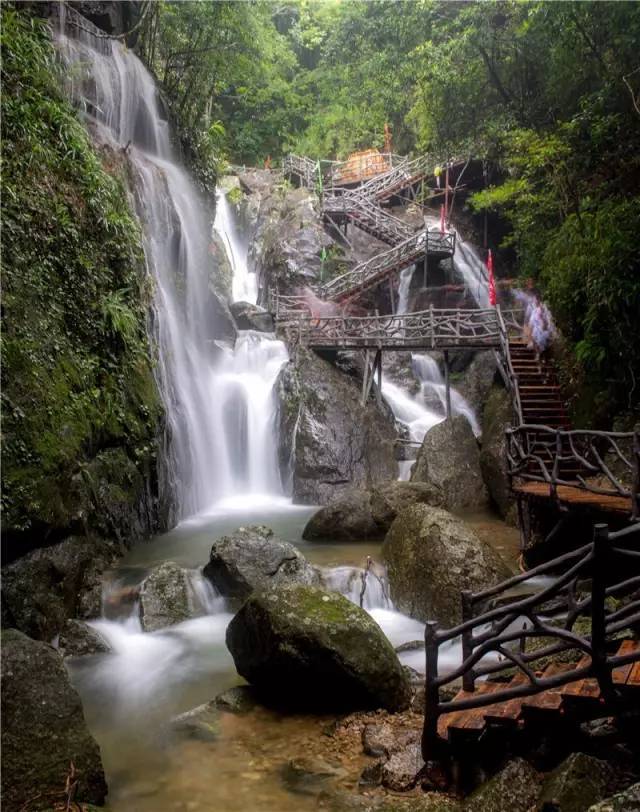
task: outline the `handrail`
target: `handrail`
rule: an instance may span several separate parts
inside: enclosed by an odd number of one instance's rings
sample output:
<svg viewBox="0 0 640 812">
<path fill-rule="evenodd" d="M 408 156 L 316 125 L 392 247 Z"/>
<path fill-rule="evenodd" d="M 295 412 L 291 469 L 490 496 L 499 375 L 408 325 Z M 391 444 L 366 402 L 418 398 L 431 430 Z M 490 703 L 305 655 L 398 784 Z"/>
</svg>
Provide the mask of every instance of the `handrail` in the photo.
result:
<svg viewBox="0 0 640 812">
<path fill-rule="evenodd" d="M 608 653 L 607 648 L 617 634 L 640 622 L 640 575 L 628 576 L 623 562 L 630 556 L 634 559 L 640 557 L 640 523 L 612 534 L 604 523 L 595 526 L 592 542 L 478 594 L 466 591 L 461 594 L 462 622 L 449 630 L 440 630 L 437 621 L 428 621 L 425 628 L 426 679 L 422 754 L 426 762 L 442 751 L 443 743 L 438 734 L 438 718 L 453 711 L 481 707 L 519 697 L 525 697 L 587 677 L 595 677 L 605 700 L 616 696 L 611 671 L 621 665 L 640 661 L 640 650 L 623 655 Z M 537 675 L 532 664 L 544 657 L 568 651 L 580 652 L 580 662 L 573 669 L 548 677 Z M 525 677 L 521 684 L 513 685 L 485 694 L 474 694 L 476 679 L 514 668 Z M 462 662 L 458 668 L 441 676 L 438 672 L 439 647 L 459 637 L 462 643 Z M 556 572 L 567 565 L 565 571 L 549 584 L 526 596 L 496 607 L 496 598 L 508 599 L 513 588 L 544 575 Z M 440 688 L 462 677 L 465 696 L 447 701 L 440 701 Z M 591 618 L 591 634 L 578 634 L 574 629 L 577 619 L 584 614 Z M 549 644 L 537 650 L 526 651 L 526 641 L 531 638 L 546 638 Z M 587 579 L 591 582 L 590 595 L 579 597 L 579 585 Z M 621 607 L 608 608 L 606 599 L 613 596 L 627 602 Z M 624 573 L 621 580 L 611 583 L 616 567 Z M 500 661 L 487 663 L 486 658 L 492 654 L 499 655 Z M 620 544 L 621 540 L 635 542 L 635 550 Z M 495 606 L 486 608 L 490 599 Z"/>
<path fill-rule="evenodd" d="M 511 396 L 517 424 L 518 425 L 523 424 L 523 415 L 519 389 L 518 378 L 513 367 L 510 353 L 508 332 L 502 312 L 501 308 L 497 304 L 496 309 L 499 328 L 501 352 L 505 362 L 506 368 L 506 382 Z"/>
<path fill-rule="evenodd" d="M 421 231 L 386 251 L 378 254 L 325 284 L 320 289 L 321 295 L 334 299 L 349 293 L 354 290 L 363 290 L 391 270 L 400 270 L 414 263 L 421 257 L 429 253 L 442 253 L 446 255 L 453 255 L 455 248 L 455 233 L 444 232 L 445 234 L 430 232 L 426 230 Z"/>
<path fill-rule="evenodd" d="M 551 495 L 557 498 L 557 486 L 569 486 L 601 495 L 627 497 L 631 500 L 631 513 L 633 518 L 640 518 L 640 432 L 610 432 L 590 430 L 565 430 L 537 424 L 523 424 L 507 430 L 507 458 L 509 479 L 545 483 L 549 485 Z M 563 472 L 571 467 L 570 476 Z"/>
</svg>

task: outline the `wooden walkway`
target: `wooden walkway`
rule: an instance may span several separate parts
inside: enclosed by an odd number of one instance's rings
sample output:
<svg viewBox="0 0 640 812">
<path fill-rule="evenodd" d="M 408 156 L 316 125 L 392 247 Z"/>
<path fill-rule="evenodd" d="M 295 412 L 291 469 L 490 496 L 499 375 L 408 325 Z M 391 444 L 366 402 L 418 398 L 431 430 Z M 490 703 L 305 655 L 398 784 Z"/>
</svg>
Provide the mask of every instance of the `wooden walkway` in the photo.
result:
<svg viewBox="0 0 640 812">
<path fill-rule="evenodd" d="M 607 512 L 623 513 L 628 515 L 632 513 L 633 505 L 631 497 L 595 493 L 584 489 L 577 485 L 558 485 L 554 493 L 551 485 L 541 482 L 520 482 L 513 485 L 513 493 L 534 497 L 558 500 L 562 505 L 569 506 L 573 505 L 588 507 Z"/>
<path fill-rule="evenodd" d="M 518 697 L 486 706 L 457 711 L 440 716 L 438 723 L 438 735 L 454 747 L 463 741 L 478 740 L 488 727 L 522 731 L 528 724 L 543 722 L 550 727 L 559 726 L 565 718 L 572 720 L 593 717 L 606 710 L 606 702 L 602 696 L 597 680 L 586 677 L 530 696 Z M 622 642 L 617 652 L 618 656 L 637 655 L 638 661 L 621 666 L 612 671 L 612 680 L 615 688 L 636 703 L 640 698 L 640 642 L 629 639 Z M 461 691 L 456 695 L 454 702 L 485 695 L 489 701 L 491 694 L 510 688 L 518 688 L 527 682 L 526 676 L 519 672 L 508 683 L 488 680 L 479 684 L 474 692 Z M 558 677 L 567 672 L 589 666 L 591 659 L 587 656 L 576 664 L 550 664 L 543 670 L 536 672 L 537 677 L 543 679 Z"/>
</svg>

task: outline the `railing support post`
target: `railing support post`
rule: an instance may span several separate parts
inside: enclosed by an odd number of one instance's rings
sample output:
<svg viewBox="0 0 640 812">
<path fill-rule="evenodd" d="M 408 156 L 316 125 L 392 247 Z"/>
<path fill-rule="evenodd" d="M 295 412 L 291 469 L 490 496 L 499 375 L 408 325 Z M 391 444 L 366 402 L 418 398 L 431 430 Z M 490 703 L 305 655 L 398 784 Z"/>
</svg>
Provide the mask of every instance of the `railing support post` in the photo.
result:
<svg viewBox="0 0 640 812">
<path fill-rule="evenodd" d="M 603 697 L 606 699 L 611 697 L 613 692 L 611 674 L 607 665 L 606 638 L 606 619 L 605 608 L 609 543 L 609 537 L 608 524 L 597 524 L 594 529 L 591 610 L 591 652 L 593 669 Z"/>
<path fill-rule="evenodd" d="M 640 518 L 640 432 L 635 431 L 633 436 L 632 445 L 632 463 L 633 473 L 631 498 L 632 502 L 632 517 L 636 519 Z"/>
<path fill-rule="evenodd" d="M 462 620 L 463 623 L 471 619 L 473 611 L 473 599 L 471 590 L 464 590 L 461 592 Z M 463 632 L 462 637 L 462 662 L 464 663 L 473 653 L 473 629 L 468 629 Z M 463 674 L 462 683 L 464 691 L 471 692 L 475 691 L 475 676 L 474 669 L 470 668 Z"/>
<path fill-rule="evenodd" d="M 438 670 L 438 648 L 437 633 L 439 625 L 437 621 L 427 621 L 425 628 L 425 648 L 426 662 L 425 685 L 425 704 L 423 732 L 421 746 L 423 760 L 427 762 L 434 759 L 437 752 L 438 735 L 437 728 L 439 713 L 439 689 L 437 684 Z"/>
</svg>

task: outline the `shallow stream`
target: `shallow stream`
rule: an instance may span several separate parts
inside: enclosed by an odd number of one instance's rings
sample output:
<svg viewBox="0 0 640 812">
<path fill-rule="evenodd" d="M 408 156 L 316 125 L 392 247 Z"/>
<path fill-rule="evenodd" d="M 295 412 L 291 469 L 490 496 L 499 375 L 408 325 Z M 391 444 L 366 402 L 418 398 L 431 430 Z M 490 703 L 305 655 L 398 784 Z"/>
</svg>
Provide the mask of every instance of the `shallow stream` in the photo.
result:
<svg viewBox="0 0 640 812">
<path fill-rule="evenodd" d="M 367 760 L 356 743 L 336 753 L 336 742 L 322 733 L 335 717 L 284 715 L 261 708 L 242 716 L 222 712 L 212 741 L 188 740 L 169 727 L 172 716 L 211 700 L 225 689 L 241 683 L 224 642 L 226 626 L 231 617 L 220 600 L 209 596 L 208 614 L 155 633 L 142 633 L 136 615 L 116 620 L 99 620 L 94 624 L 112 645 L 112 653 L 68 661 L 74 683 L 81 694 L 88 723 L 100 746 L 110 790 L 107 809 L 117 812 L 168 812 L 173 809 L 200 812 L 285 812 L 317 808 L 322 783 L 307 794 L 288 787 L 285 773 L 288 760 L 306 757 L 340 760 L 340 772 L 326 785 L 357 792 L 357 779 Z M 301 539 L 302 529 L 315 508 L 293 506 L 284 499 L 261 503 L 254 497 L 246 497 L 243 504 L 229 504 L 181 523 L 177 528 L 133 549 L 106 577 L 105 594 L 117 587 L 140 583 L 150 568 L 169 560 L 196 571 L 206 563 L 213 540 L 243 525 L 265 524 L 281 537 L 295 544 L 310 561 L 323 569 L 327 582 L 357 601 L 360 583 L 352 568 L 362 568 L 368 554 L 379 561 L 381 542 L 311 543 Z M 369 610 L 394 645 L 422 638 L 423 625 L 389 608 L 379 590 L 371 592 Z M 464 516 L 470 524 L 506 558 L 515 563 L 518 533 L 487 512 Z M 417 670 L 424 670 L 422 650 L 402 654 L 403 661 Z M 460 653 L 455 645 L 442 665 L 452 667 Z"/>
</svg>

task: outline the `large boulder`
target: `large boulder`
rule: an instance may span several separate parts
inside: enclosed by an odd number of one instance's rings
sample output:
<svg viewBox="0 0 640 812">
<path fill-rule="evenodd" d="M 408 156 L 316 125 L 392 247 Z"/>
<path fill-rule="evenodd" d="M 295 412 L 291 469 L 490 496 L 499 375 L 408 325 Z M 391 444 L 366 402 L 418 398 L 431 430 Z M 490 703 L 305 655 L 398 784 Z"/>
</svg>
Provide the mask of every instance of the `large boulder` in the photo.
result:
<svg viewBox="0 0 640 812">
<path fill-rule="evenodd" d="M 225 597 L 242 601 L 256 589 L 265 588 L 294 582 L 310 585 L 319 584 L 319 575 L 293 545 L 274 536 L 272 529 L 262 526 L 251 526 L 246 528 L 242 527 L 230 535 L 222 537 L 213 543 L 210 555 L 210 559 L 203 572 L 220 594 Z"/>
<path fill-rule="evenodd" d="M 529 763 L 520 758 L 515 758 L 507 763 L 505 767 L 492 778 L 477 789 L 468 797 L 464 805 L 465 812 L 529 812 L 537 808 L 536 804 L 540 791 L 541 780 L 539 775 Z"/>
<path fill-rule="evenodd" d="M 50 810 L 68 797 L 65 788 L 67 778 L 78 782 L 74 801 L 101 804 L 108 792 L 98 746 L 86 726 L 79 696 L 71 685 L 60 655 L 49 644 L 31 639 L 14 629 L 2 632 L 2 789 L 3 809 L 12 812 L 23 809 L 36 810 Z"/>
<path fill-rule="evenodd" d="M 426 433 L 411 473 L 411 482 L 428 482 L 442 490 L 444 494 L 444 506 L 449 510 L 480 507 L 487 503 L 487 493 L 480 470 L 480 455 L 477 442 L 470 424 L 465 415 L 457 415 L 439 423 Z"/>
<path fill-rule="evenodd" d="M 409 680 L 393 649 L 380 628 L 368 614 L 341 595 L 309 586 L 296 584 L 252 593 L 227 629 L 226 641 L 239 673 L 266 697 L 284 705 L 312 709 L 386 708 L 394 711 L 407 707 L 410 699 Z"/>
<path fill-rule="evenodd" d="M 368 487 L 379 481 L 393 479 L 398 475 L 394 452 L 395 431 L 393 417 L 379 410 L 375 403 L 361 404 L 361 387 L 358 381 L 346 375 L 314 353 L 299 347 L 290 362 L 283 368 L 278 381 L 280 438 L 284 438 L 279 452 L 282 470 L 289 470 L 294 501 L 309 504 L 324 504 L 350 488 Z"/>
<path fill-rule="evenodd" d="M 187 571 L 172 561 L 167 561 L 152 570 L 142 583 L 140 591 L 140 619 L 144 631 L 156 631 L 189 619 L 195 615 L 194 598 Z"/>
<path fill-rule="evenodd" d="M 506 449 L 506 430 L 512 423 L 512 406 L 510 397 L 504 388 L 494 387 L 488 395 L 483 412 L 483 428 L 482 447 L 480 453 L 480 464 L 482 477 L 487 488 L 491 499 L 504 519 L 515 525 L 515 513 L 514 500 L 509 485 Z"/>
<path fill-rule="evenodd" d="M 444 496 L 444 506 L 449 510 L 480 507 L 487 503 L 487 492 L 481 475 L 478 445 L 469 421 L 462 415 L 457 415 L 438 424 L 427 432 L 411 474 L 411 482 L 428 482 L 442 489 Z"/>
<path fill-rule="evenodd" d="M 491 547 L 479 539 L 466 524 L 443 509 L 424 505 L 415 505 L 400 513 L 393 523 L 385 539 L 382 552 L 388 571 L 392 600 L 400 611 L 421 620 L 437 620 L 445 626 L 452 626 L 461 621 L 460 592 L 466 589 L 477 591 L 497 583 L 510 576 L 508 567 Z"/>
<path fill-rule="evenodd" d="M 432 483 L 391 481 L 375 486 L 369 490 L 349 490 L 331 501 L 326 507 L 322 508 L 312 516 L 303 531 L 303 538 L 310 540 L 361 540 L 381 537 L 386 533 L 398 513 L 410 505 L 420 503 L 434 505 L 441 505 L 443 501 L 442 491 Z"/>
<path fill-rule="evenodd" d="M 582 812 L 605 797 L 608 784 L 612 776 L 612 769 L 606 762 L 582 753 L 573 753 L 546 777 L 539 802 L 543 808 L 556 809 L 560 812 Z"/>
<path fill-rule="evenodd" d="M 15 628 L 36 639 L 51 641 L 62 629 L 67 619 L 75 617 L 83 618 L 98 617 L 101 611 L 102 572 L 121 554 L 123 548 L 118 544 L 88 538 L 70 537 L 64 541 L 46 548 L 39 548 L 2 568 L 2 626 Z"/>
</svg>

